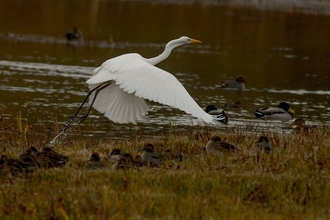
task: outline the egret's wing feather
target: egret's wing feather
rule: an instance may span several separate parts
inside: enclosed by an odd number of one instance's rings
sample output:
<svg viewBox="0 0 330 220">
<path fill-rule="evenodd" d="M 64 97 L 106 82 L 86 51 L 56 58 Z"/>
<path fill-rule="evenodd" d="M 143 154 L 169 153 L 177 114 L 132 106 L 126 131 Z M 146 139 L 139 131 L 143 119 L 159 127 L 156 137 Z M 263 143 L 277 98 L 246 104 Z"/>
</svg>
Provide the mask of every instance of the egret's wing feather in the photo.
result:
<svg viewBox="0 0 330 220">
<path fill-rule="evenodd" d="M 112 121 L 118 123 L 131 123 L 136 124 L 136 119 L 141 119 L 145 115 L 146 115 L 149 108 L 144 99 L 136 96 L 133 94 L 129 94 L 125 92 L 116 85 L 112 83 L 111 85 L 100 91 L 93 105 L 93 107 L 103 114 Z M 94 92 L 89 100 L 90 104 L 94 96 Z M 91 89 L 97 85 L 90 86 Z"/>
<path fill-rule="evenodd" d="M 125 91 L 129 93 L 135 92 L 136 96 L 154 101 L 177 108 L 183 111 L 203 120 L 208 123 L 214 123 L 214 118 L 202 110 L 195 101 L 189 94 L 179 81 L 171 74 L 148 63 L 142 60 L 141 60 L 131 63 L 131 67 L 135 71 L 128 71 L 124 74 L 117 77 L 116 84 Z"/>
<path fill-rule="evenodd" d="M 110 116 L 114 104 L 119 105 L 121 102 L 125 104 L 126 108 L 136 108 L 135 104 L 138 103 L 142 105 L 140 100 L 147 99 L 177 108 L 186 112 L 208 123 L 214 123 L 214 118 L 202 110 L 195 101 L 189 94 L 180 82 L 171 74 L 146 62 L 139 54 L 127 54 L 109 60 L 103 63 L 101 67 L 95 69 L 93 76 L 86 82 L 89 84 L 98 84 L 107 81 L 113 80 L 121 89 L 127 93 L 127 97 L 122 94 L 116 96 L 117 100 L 113 101 L 111 99 L 115 97 L 109 97 L 107 90 L 114 89 L 114 87 L 108 88 L 108 87 L 100 92 L 104 94 L 96 99 L 95 108 L 98 109 L 97 106 L 102 109 L 101 105 L 108 106 L 107 112 Z M 117 88 L 115 92 L 119 92 Z M 141 116 L 144 114 L 136 114 Z M 122 109 L 125 106 L 121 106 Z"/>
</svg>

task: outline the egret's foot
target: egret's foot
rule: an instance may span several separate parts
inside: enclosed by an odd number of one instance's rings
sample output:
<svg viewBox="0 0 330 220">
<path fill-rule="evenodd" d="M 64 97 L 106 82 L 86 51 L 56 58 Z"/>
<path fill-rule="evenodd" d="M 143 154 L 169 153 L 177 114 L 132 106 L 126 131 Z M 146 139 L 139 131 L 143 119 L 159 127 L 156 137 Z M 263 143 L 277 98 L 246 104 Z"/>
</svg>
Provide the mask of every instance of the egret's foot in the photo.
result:
<svg viewBox="0 0 330 220">
<path fill-rule="evenodd" d="M 70 117 L 70 121 L 69 119 L 62 128 L 62 131 L 64 131 L 73 123 L 75 118 L 72 117 L 71 119 Z"/>
<path fill-rule="evenodd" d="M 80 124 L 86 119 L 88 115 L 84 115 L 82 116 L 81 116 L 77 122 L 79 124 Z"/>
</svg>

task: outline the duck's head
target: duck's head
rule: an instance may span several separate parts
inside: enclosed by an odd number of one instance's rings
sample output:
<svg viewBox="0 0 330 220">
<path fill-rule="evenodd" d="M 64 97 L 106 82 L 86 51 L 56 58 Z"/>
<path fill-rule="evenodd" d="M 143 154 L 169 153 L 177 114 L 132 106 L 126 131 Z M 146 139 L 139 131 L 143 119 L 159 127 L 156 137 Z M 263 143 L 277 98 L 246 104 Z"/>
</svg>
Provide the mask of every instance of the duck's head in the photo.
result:
<svg viewBox="0 0 330 220">
<path fill-rule="evenodd" d="M 51 152 L 53 150 L 49 147 L 45 147 L 41 150 L 44 152 Z"/>
<path fill-rule="evenodd" d="M 100 156 L 97 152 L 93 152 L 90 159 L 92 161 L 100 161 Z"/>
<path fill-rule="evenodd" d="M 218 142 L 216 141 L 221 141 L 221 138 L 218 136 L 212 136 L 211 139 L 211 141 Z"/>
<path fill-rule="evenodd" d="M 300 118 L 297 118 L 289 127 L 297 126 L 298 127 L 302 127 L 306 124 L 305 123 L 304 119 Z"/>
<path fill-rule="evenodd" d="M 130 160 L 133 160 L 133 156 L 129 153 L 125 153 L 123 156 L 123 158 Z"/>
<path fill-rule="evenodd" d="M 236 81 L 236 82 L 241 83 L 247 83 L 242 76 L 241 76 L 237 78 Z"/>
<path fill-rule="evenodd" d="M 291 113 L 291 114 L 295 113 L 294 110 L 291 109 L 289 104 L 285 102 L 281 102 L 280 104 L 279 102 L 278 108 L 280 108 L 286 111 L 287 112 Z"/>
<path fill-rule="evenodd" d="M 26 152 L 26 154 L 36 155 L 38 152 L 38 150 L 34 147 L 30 147 Z"/>
<path fill-rule="evenodd" d="M 260 136 L 260 137 L 257 143 L 268 142 L 268 138 L 264 136 Z"/>
<path fill-rule="evenodd" d="M 120 149 L 114 148 L 116 149 L 113 149 L 110 154 L 111 155 L 120 155 L 121 153 Z"/>
<path fill-rule="evenodd" d="M 154 150 L 154 146 L 150 143 L 148 143 L 144 145 L 145 146 L 138 151 L 142 151 L 153 152 Z"/>
<path fill-rule="evenodd" d="M 7 161 L 8 157 L 5 155 L 1 155 L 0 160 L 1 161 Z"/>
<path fill-rule="evenodd" d="M 217 110 L 217 107 L 213 105 L 208 105 L 205 110 L 208 114 L 210 111 Z"/>
</svg>

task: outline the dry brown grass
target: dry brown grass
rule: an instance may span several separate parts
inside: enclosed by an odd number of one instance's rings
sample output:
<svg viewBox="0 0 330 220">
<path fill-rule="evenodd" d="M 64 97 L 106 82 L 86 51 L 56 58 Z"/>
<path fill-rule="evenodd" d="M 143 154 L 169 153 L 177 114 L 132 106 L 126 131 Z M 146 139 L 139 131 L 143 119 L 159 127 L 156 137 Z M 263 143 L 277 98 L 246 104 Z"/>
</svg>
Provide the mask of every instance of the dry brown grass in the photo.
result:
<svg viewBox="0 0 330 220">
<path fill-rule="evenodd" d="M 19 174 L 11 178 L 0 177 L 0 219 L 220 219 L 325 219 L 329 216 L 330 190 L 330 140 L 328 128 L 323 128 L 311 135 L 301 135 L 266 133 L 274 148 L 274 153 L 257 155 L 253 148 L 255 142 L 261 134 L 253 133 L 243 134 L 238 131 L 224 133 L 208 128 L 192 128 L 191 133 L 183 135 L 171 133 L 165 134 L 163 138 L 145 138 L 133 135 L 132 139 L 102 140 L 68 138 L 54 146 L 54 150 L 68 156 L 70 161 L 64 168 L 48 169 L 40 169 L 31 174 Z M 107 154 L 114 148 L 137 155 L 139 150 L 147 142 L 152 142 L 157 150 L 169 149 L 184 153 L 185 157 L 183 161 L 168 161 L 164 167 L 126 170 L 113 170 L 109 168 L 102 170 L 85 172 L 83 167 L 93 151 L 99 152 L 103 162 L 107 163 Z M 24 122 L 21 129 L 7 118 L 1 122 L 2 152 L 10 157 L 17 157 L 29 146 L 40 148 L 52 137 L 42 136 L 24 131 Z M 240 152 L 214 157 L 201 151 L 212 134 L 217 134 L 223 139 L 239 148 Z"/>
</svg>

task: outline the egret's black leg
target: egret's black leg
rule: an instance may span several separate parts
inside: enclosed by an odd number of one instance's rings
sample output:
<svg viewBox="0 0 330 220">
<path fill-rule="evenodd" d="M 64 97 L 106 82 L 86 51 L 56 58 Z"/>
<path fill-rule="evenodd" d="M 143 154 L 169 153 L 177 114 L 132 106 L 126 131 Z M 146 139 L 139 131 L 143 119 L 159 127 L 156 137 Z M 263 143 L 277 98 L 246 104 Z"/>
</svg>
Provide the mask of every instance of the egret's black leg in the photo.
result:
<svg viewBox="0 0 330 220">
<path fill-rule="evenodd" d="M 77 111 L 73 116 L 70 116 L 70 118 L 66 123 L 64 126 L 63 131 L 64 131 L 72 124 L 79 113 L 89 97 L 94 91 L 100 89 L 98 92 L 104 88 L 110 85 L 114 81 L 110 81 L 103 83 L 94 88 L 89 91 L 81 105 Z M 92 103 L 93 104 L 95 100 L 96 96 L 95 96 Z M 89 113 L 91 109 L 91 106 L 90 109 L 89 108 L 88 112 Z M 80 124 L 82 122 L 81 120 Z M 88 114 L 86 116 L 87 117 Z"/>
<path fill-rule="evenodd" d="M 82 115 L 78 121 L 78 124 L 82 123 L 87 117 L 89 114 L 97 97 L 100 91 L 107 87 L 111 84 L 113 83 L 111 82 L 109 82 L 105 84 L 101 84 L 104 86 L 98 87 L 95 91 L 95 93 L 92 101 L 87 112 L 83 116 Z"/>
</svg>

